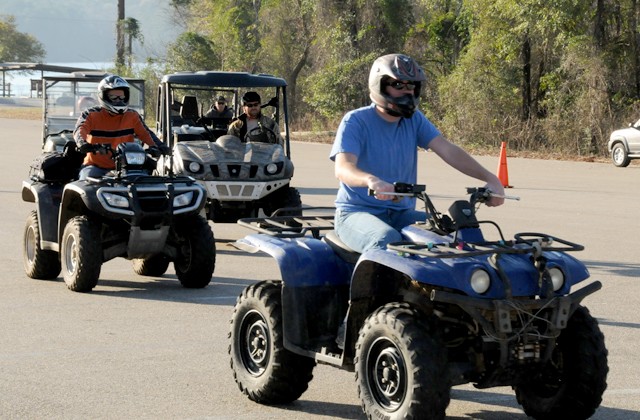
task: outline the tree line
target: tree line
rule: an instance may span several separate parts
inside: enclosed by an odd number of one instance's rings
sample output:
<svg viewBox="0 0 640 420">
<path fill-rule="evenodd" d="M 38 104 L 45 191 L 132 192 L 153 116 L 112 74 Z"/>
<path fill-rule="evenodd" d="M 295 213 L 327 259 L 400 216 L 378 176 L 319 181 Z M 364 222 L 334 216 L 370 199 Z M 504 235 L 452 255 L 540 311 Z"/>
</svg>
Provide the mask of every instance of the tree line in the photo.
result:
<svg viewBox="0 0 640 420">
<path fill-rule="evenodd" d="M 640 39 L 638 31 L 639 0 L 213 0 L 172 0 L 174 18 L 185 26 L 185 30 L 167 50 L 166 70 L 189 70 L 212 69 L 271 73 L 285 78 L 289 83 L 294 125 L 317 129 L 335 128 L 339 119 L 346 111 L 369 103 L 367 79 L 369 69 L 375 57 L 392 52 L 402 52 L 417 59 L 429 77 L 422 93 L 421 109 L 451 140 L 469 145 L 496 146 L 507 140 L 512 150 L 547 151 L 582 156 L 605 155 L 609 132 L 638 118 L 638 100 L 640 96 Z"/>
<path fill-rule="evenodd" d="M 185 29 L 167 48 L 164 56 L 149 60 L 148 65 L 134 74 L 149 80 L 149 95 L 155 95 L 155 84 L 164 73 L 203 69 L 270 73 L 284 78 L 288 81 L 293 130 L 334 130 L 344 112 L 369 103 L 367 77 L 373 60 L 384 53 L 401 52 L 416 58 L 428 76 L 421 98 L 421 110 L 454 142 L 468 146 L 496 147 L 506 140 L 511 150 L 552 152 L 576 156 L 605 155 L 607 139 L 611 131 L 639 118 L 640 78 L 640 39 L 638 29 L 639 0 L 170 0 L 172 21 Z M 117 71 L 124 73 L 132 71 L 121 66 Z"/>
</svg>

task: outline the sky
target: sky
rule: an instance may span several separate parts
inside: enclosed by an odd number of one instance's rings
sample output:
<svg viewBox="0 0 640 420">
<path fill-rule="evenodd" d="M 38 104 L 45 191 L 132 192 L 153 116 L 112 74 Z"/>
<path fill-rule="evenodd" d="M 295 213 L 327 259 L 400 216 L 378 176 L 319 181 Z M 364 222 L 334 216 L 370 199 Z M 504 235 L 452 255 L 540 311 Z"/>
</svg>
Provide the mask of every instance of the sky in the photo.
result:
<svg viewBox="0 0 640 420">
<path fill-rule="evenodd" d="M 117 0 L 55 0 L 51 1 L 33 0 L 0 0 L 0 14 L 15 16 L 17 29 L 21 32 L 30 34 L 43 44 L 46 52 L 45 63 L 99 63 L 112 62 L 115 57 L 117 6 Z M 163 56 L 168 43 L 172 41 L 182 32 L 182 28 L 172 23 L 168 0 L 125 0 L 125 16 L 137 19 L 140 23 L 144 42 L 142 46 L 134 43 L 134 53 L 137 61 L 142 62 L 148 56 Z"/>
</svg>

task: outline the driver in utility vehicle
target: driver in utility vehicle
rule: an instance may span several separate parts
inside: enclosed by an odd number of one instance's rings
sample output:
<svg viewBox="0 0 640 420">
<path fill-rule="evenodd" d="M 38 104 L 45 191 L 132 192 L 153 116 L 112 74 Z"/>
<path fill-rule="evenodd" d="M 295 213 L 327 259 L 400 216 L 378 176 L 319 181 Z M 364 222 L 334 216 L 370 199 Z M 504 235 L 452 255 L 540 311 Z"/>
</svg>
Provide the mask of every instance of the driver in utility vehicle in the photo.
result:
<svg viewBox="0 0 640 420">
<path fill-rule="evenodd" d="M 274 134 L 279 145 L 284 145 L 284 141 L 281 135 L 278 124 L 272 119 L 266 116 L 261 113 L 261 97 L 257 92 L 249 91 L 242 96 L 243 113 L 237 118 L 231 122 L 227 134 L 237 136 L 244 142 L 247 133 L 253 134 L 257 132 L 260 133 L 257 129 L 263 127 Z M 263 133 L 259 136 L 266 142 L 273 142 L 272 136 L 268 133 Z M 256 136 L 251 135 L 254 142 Z"/>
</svg>

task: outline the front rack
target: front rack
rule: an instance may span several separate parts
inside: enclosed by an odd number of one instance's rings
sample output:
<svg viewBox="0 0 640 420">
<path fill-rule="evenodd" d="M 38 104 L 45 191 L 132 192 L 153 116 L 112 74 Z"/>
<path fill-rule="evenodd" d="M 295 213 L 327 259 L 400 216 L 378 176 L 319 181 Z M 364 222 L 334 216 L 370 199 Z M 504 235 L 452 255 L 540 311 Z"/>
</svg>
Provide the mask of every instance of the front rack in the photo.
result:
<svg viewBox="0 0 640 420">
<path fill-rule="evenodd" d="M 406 242 L 396 242 L 388 245 L 387 248 L 400 253 L 435 258 L 453 258 L 470 257 L 495 254 L 530 254 L 538 255 L 545 251 L 571 252 L 584 250 L 584 246 L 551 235 L 540 233 L 525 232 L 514 235 L 514 240 L 509 241 L 487 242 L 478 243 L 468 242 L 430 243 Z"/>
</svg>

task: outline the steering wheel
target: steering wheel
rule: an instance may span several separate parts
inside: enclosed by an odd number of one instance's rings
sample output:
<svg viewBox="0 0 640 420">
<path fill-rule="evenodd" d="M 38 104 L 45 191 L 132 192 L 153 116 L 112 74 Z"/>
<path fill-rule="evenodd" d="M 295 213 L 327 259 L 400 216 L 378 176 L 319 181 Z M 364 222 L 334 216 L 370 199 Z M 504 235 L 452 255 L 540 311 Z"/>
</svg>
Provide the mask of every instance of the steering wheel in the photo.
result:
<svg viewBox="0 0 640 420">
<path fill-rule="evenodd" d="M 245 142 L 259 142 L 277 144 L 278 142 L 276 133 L 273 130 L 262 125 L 255 127 L 247 132 L 244 138 Z"/>
</svg>

